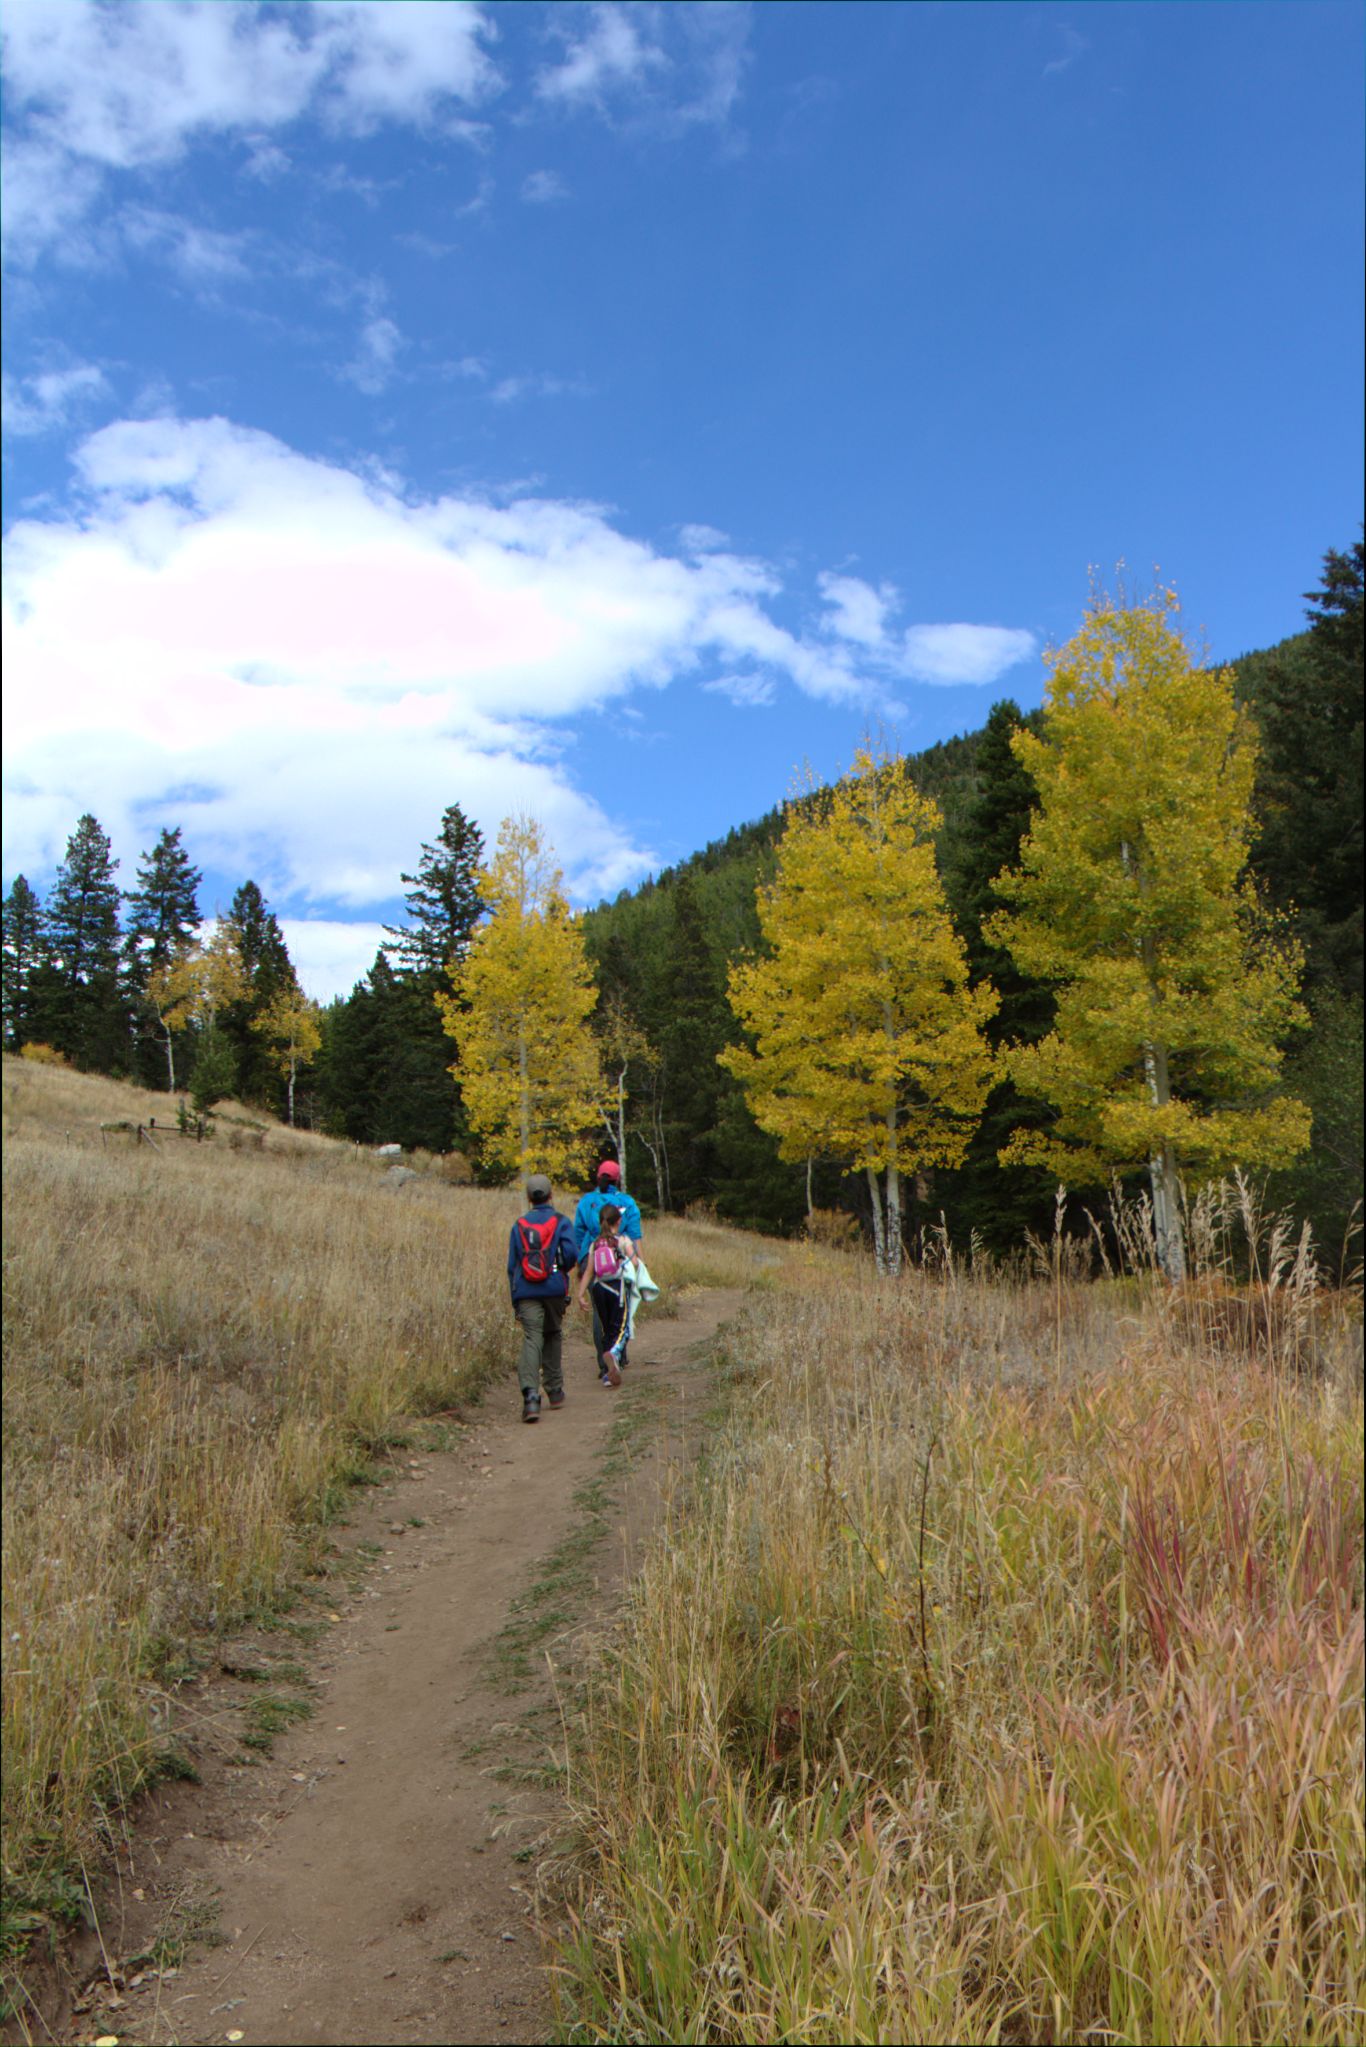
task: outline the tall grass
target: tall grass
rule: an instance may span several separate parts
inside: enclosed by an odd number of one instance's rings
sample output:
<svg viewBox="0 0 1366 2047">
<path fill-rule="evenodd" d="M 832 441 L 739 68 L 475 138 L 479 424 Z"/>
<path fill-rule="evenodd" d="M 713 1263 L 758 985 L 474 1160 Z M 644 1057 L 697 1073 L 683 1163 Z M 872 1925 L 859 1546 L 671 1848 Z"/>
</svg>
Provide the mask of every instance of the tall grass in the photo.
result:
<svg viewBox="0 0 1366 2047">
<path fill-rule="evenodd" d="M 575 1787 L 582 1898 L 560 1965 L 565 2024 L 579 2040 L 1337 2042 L 1366 2033 L 1362 1804 L 1362 1421 L 1358 1326 L 1350 1302 L 1319 1303 L 1315 1375 L 1301 1376 L 1239 1324 L 1187 1316 L 1139 1279 L 1082 1285 L 1060 1251 L 1047 1279 L 974 1278 L 944 1249 L 939 1272 L 876 1288 L 852 1260 L 756 1299 L 725 1357 L 735 1416 L 697 1494 L 653 1551 L 590 1688 Z"/>
<path fill-rule="evenodd" d="M 196 1633 L 222 1631 L 271 1601 L 301 1562 L 340 1482 L 403 1416 L 439 1408 L 473 1392 L 509 1351 L 505 1285 L 506 1197 L 450 1188 L 425 1175 L 393 1191 L 380 1168 L 345 1147 L 271 1127 L 262 1148 L 233 1149 L 231 1121 L 204 1145 L 164 1133 L 158 1146 L 109 1141 L 102 1120 L 145 1121 L 158 1100 L 102 1081 L 6 1059 L 5 1293 L 4 1812 L 6 1881 L 32 1893 L 45 1874 L 90 1851 L 104 1811 L 142 1783 L 165 1747 L 164 1680 Z"/>
</svg>

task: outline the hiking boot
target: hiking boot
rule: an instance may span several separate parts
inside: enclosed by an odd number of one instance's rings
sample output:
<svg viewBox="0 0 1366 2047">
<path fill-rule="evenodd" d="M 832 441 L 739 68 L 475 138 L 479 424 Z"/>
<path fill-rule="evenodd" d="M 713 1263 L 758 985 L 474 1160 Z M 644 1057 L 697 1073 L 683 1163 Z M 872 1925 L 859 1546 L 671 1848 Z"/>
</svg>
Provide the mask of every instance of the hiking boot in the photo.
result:
<svg viewBox="0 0 1366 2047">
<path fill-rule="evenodd" d="M 532 1392 L 526 1392 L 523 1397 L 523 1406 L 522 1419 L 524 1423 L 533 1423 L 539 1421 L 541 1403 L 540 1396 Z"/>
<path fill-rule="evenodd" d="M 551 1408 L 557 1408 L 563 1405 L 565 1400 L 565 1391 L 561 1388 L 548 1394 L 548 1403 Z"/>
<path fill-rule="evenodd" d="M 621 1374 L 615 1358 L 609 1353 L 605 1361 L 604 1378 L 607 1384 L 614 1387 L 621 1384 Z"/>
</svg>

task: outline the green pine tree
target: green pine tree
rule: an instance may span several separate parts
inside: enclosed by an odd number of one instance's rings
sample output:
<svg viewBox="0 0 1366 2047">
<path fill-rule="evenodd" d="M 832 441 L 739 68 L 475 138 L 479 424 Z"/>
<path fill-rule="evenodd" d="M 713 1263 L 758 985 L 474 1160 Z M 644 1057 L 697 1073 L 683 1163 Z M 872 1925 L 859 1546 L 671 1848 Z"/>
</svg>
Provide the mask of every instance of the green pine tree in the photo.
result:
<svg viewBox="0 0 1366 2047">
<path fill-rule="evenodd" d="M 119 921 L 120 894 L 110 840 L 93 815 L 84 813 L 70 839 L 47 903 L 47 970 L 37 977 L 42 991 L 34 1003 L 33 1034 L 63 1053 L 82 1069 L 114 1073 L 128 1070 L 130 1037 L 119 972 L 121 941 Z"/>
<path fill-rule="evenodd" d="M 124 895 L 128 910 L 124 941 L 124 975 L 135 1032 L 134 1065 L 139 1079 L 147 1086 L 164 1086 L 164 1035 L 145 999 L 149 975 L 164 968 L 194 940 L 200 921 L 197 893 L 202 877 L 181 845 L 181 829 L 163 829 L 152 851 L 144 855 L 138 870 L 138 887 Z"/>
<path fill-rule="evenodd" d="M 1261 728 L 1262 750 L 1256 793 L 1260 832 L 1254 863 L 1277 907 L 1292 909 L 1306 956 L 1306 991 L 1328 984 L 1348 994 L 1362 994 L 1363 897 L 1362 840 L 1363 790 L 1363 543 L 1344 553 L 1327 552 L 1321 589 L 1309 594 L 1310 631 L 1283 646 L 1258 670 L 1254 707 Z"/>
<path fill-rule="evenodd" d="M 440 1152 L 466 1141 L 468 1135 L 462 1100 L 450 1069 L 450 1045 L 436 997 L 451 994 L 450 968 L 463 964 L 484 906 L 479 883 L 484 841 L 478 828 L 455 803 L 445 810 L 435 844 L 423 844 L 416 874 L 403 873 L 408 923 L 393 929 L 384 950 L 392 968 L 392 990 L 386 990 L 384 1033 L 391 1041 L 391 1061 L 384 1096 L 384 1119 L 394 1141 Z"/>
<path fill-rule="evenodd" d="M 252 1028 L 257 1018 L 265 1014 L 281 993 L 299 986 L 278 920 L 269 908 L 258 885 L 250 879 L 235 892 L 225 923 L 235 941 L 249 989 L 245 998 L 226 1006 L 218 1024 L 234 1056 L 237 1089 L 243 1099 L 274 1109 L 281 1107 L 281 1082 L 263 1037 Z"/>
<path fill-rule="evenodd" d="M 3 1041 L 5 1050 L 16 1052 L 37 1035 L 31 1026 L 35 993 L 35 979 L 45 959 L 45 921 L 41 901 L 21 873 L 3 903 Z"/>
</svg>

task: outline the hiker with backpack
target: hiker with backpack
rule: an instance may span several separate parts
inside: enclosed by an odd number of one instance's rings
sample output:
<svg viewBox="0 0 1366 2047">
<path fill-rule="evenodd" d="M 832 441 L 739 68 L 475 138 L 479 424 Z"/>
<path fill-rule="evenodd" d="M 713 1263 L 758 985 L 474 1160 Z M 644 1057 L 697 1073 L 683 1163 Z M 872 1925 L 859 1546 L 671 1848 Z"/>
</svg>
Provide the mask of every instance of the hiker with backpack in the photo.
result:
<svg viewBox="0 0 1366 2047">
<path fill-rule="evenodd" d="M 514 1223 L 510 1235 L 507 1267 L 513 1309 L 523 1334 L 517 1372 L 523 1401 L 522 1421 L 532 1423 L 539 1421 L 543 1388 L 550 1407 L 561 1407 L 565 1397 L 562 1361 L 562 1324 L 570 1293 L 569 1275 L 577 1263 L 577 1239 L 569 1219 L 553 1208 L 551 1182 L 542 1174 L 531 1174 L 526 1183 L 527 1212 Z"/>
<path fill-rule="evenodd" d="M 601 1208 L 597 1234 L 591 1242 L 581 1268 L 578 1304 L 583 1311 L 592 1308 L 595 1351 L 598 1356 L 600 1383 L 617 1387 L 621 1381 L 621 1366 L 627 1322 L 629 1275 L 638 1255 L 635 1241 L 621 1230 L 622 1211 L 610 1202 Z"/>
<path fill-rule="evenodd" d="M 580 1279 L 584 1277 L 590 1248 L 597 1238 L 604 1209 L 609 1203 L 619 1211 L 622 1230 L 631 1241 L 638 1256 L 641 1248 L 641 1219 L 638 1205 L 622 1184 L 620 1167 L 615 1159 L 606 1158 L 598 1165 L 594 1187 L 584 1193 L 577 1205 L 574 1220 Z M 596 1298 L 590 1292 L 589 1304 L 593 1307 L 595 1348 L 600 1359 L 610 1346 L 599 1318 Z M 626 1363 L 626 1351 L 623 1343 L 618 1363 Z"/>
</svg>

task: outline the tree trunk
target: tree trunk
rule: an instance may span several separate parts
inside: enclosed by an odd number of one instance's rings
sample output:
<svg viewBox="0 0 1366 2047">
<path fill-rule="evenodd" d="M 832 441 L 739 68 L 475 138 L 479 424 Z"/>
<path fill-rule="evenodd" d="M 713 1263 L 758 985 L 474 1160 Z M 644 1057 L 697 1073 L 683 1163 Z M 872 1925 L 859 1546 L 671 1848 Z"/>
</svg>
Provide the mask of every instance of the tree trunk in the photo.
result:
<svg viewBox="0 0 1366 2047">
<path fill-rule="evenodd" d="M 174 1095 L 176 1085 L 173 1052 L 173 1036 L 169 1026 L 163 1025 L 168 1061 L 168 1091 Z"/>
<path fill-rule="evenodd" d="M 871 1207 L 876 1271 L 881 1278 L 887 1275 L 887 1260 L 881 1189 L 875 1169 L 870 1166 L 866 1170 L 871 1199 Z"/>
<path fill-rule="evenodd" d="M 900 1275 L 902 1262 L 902 1225 L 900 1175 L 897 1160 L 897 1108 L 894 1096 L 887 1112 L 887 1164 L 885 1176 L 886 1240 L 887 1271 L 892 1278 Z M 890 1038 L 893 1028 L 889 1004 L 887 1010 L 887 1030 Z"/>
<path fill-rule="evenodd" d="M 288 1087 L 287 1091 L 288 1111 L 288 1125 L 293 1128 L 295 1119 L 295 1096 L 296 1062 L 291 1058 L 288 1071 Z"/>
<path fill-rule="evenodd" d="M 806 1174 L 805 1178 L 806 1194 L 806 1206 L 808 1223 L 814 1214 L 813 1191 L 812 1181 L 813 1171 L 813 1156 L 808 1154 L 806 1162 Z"/>
<path fill-rule="evenodd" d="M 1156 1252 L 1161 1269 L 1171 1285 L 1179 1284 L 1185 1277 L 1185 1246 L 1179 1203 L 1177 1164 L 1170 1144 L 1165 1143 L 1149 1159 Z M 1160 1109 L 1171 1099 L 1167 1046 L 1156 1038 L 1144 1042 L 1141 1049 L 1151 1105 Z M 1151 936 L 1143 935 L 1137 947 L 1147 981 L 1150 1006 L 1156 1016 L 1158 1001 L 1155 952 Z M 1127 874 L 1137 873 L 1140 896 L 1148 894 L 1147 880 L 1128 843 L 1121 841 L 1121 858 Z"/>
<path fill-rule="evenodd" d="M 885 1183 L 887 1268 L 889 1276 L 897 1277 L 901 1272 L 903 1251 L 900 1174 L 896 1164 L 890 1164 L 887 1169 Z"/>
</svg>

